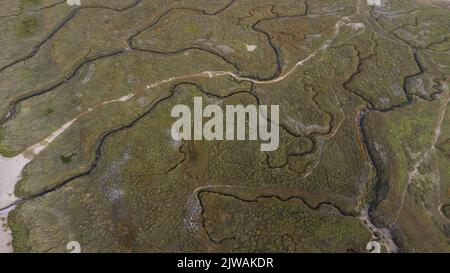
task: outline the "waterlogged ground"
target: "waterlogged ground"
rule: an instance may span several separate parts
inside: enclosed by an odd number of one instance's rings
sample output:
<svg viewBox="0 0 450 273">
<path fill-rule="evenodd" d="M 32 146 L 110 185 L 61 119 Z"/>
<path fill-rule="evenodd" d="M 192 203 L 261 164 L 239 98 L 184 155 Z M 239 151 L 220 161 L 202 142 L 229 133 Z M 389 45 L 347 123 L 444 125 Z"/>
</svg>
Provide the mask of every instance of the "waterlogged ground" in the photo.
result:
<svg viewBox="0 0 450 273">
<path fill-rule="evenodd" d="M 73 1 L 43 0 L 0 1 L 0 187 L 0 252 L 66 252 L 68 242 L 78 241 L 83 252 L 243 252 L 367 252 L 366 245 L 372 241 L 380 242 L 382 252 L 450 252 L 450 113 L 447 109 L 450 101 L 450 3 L 442 0 L 384 0 L 381 5 L 369 6 L 366 0 L 235 1 L 229 0 L 170 1 L 166 0 L 91 0 Z M 174 120 L 169 115 L 176 104 L 192 105 L 194 96 L 202 97 L 204 104 L 280 104 L 280 148 L 274 152 L 260 152 L 260 141 L 174 141 L 169 133 Z"/>
</svg>

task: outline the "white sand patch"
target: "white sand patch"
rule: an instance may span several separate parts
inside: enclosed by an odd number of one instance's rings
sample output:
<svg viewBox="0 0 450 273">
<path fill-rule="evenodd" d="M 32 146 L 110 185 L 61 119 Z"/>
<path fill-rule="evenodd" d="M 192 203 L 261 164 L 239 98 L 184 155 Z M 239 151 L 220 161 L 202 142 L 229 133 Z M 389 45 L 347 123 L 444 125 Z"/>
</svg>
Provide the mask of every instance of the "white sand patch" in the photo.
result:
<svg viewBox="0 0 450 273">
<path fill-rule="evenodd" d="M 114 100 L 108 101 L 103 103 L 103 105 L 115 102 L 125 102 L 134 97 L 134 94 L 131 94 L 124 96 Z"/>
<path fill-rule="evenodd" d="M 367 0 L 367 4 L 370 6 L 384 6 L 383 0 Z"/>
<path fill-rule="evenodd" d="M 24 166 L 30 162 L 30 159 L 25 157 L 23 154 L 17 156 L 12 158 L 5 158 L 0 156 L 0 171 L 1 175 L 0 188 L 0 208 L 5 207 L 15 202 L 17 199 L 14 195 L 14 188 L 16 183 L 20 178 L 21 173 Z"/>
<path fill-rule="evenodd" d="M 256 50 L 257 49 L 257 45 L 250 45 L 246 44 L 247 51 L 252 52 Z"/>
<path fill-rule="evenodd" d="M 349 23 L 348 25 L 354 30 L 364 29 L 365 28 L 365 24 L 363 23 Z"/>
<path fill-rule="evenodd" d="M 70 6 L 80 6 L 81 4 L 81 0 L 67 0 L 66 3 Z"/>
</svg>

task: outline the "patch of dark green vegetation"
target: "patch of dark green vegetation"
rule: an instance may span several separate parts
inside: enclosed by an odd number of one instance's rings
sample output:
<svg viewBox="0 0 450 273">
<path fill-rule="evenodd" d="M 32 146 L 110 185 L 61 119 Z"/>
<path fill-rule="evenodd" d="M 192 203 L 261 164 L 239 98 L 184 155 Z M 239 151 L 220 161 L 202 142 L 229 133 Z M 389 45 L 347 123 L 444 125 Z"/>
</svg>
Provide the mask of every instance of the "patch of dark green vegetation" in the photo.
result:
<svg viewBox="0 0 450 273">
<path fill-rule="evenodd" d="M 60 155 L 60 159 L 64 164 L 68 164 L 72 162 L 72 158 L 77 155 L 75 154 L 77 153 L 74 153 L 68 156 Z"/>
<path fill-rule="evenodd" d="M 51 107 L 48 107 L 46 111 L 46 114 L 49 115 L 53 113 L 54 111 L 55 110 Z"/>
</svg>

